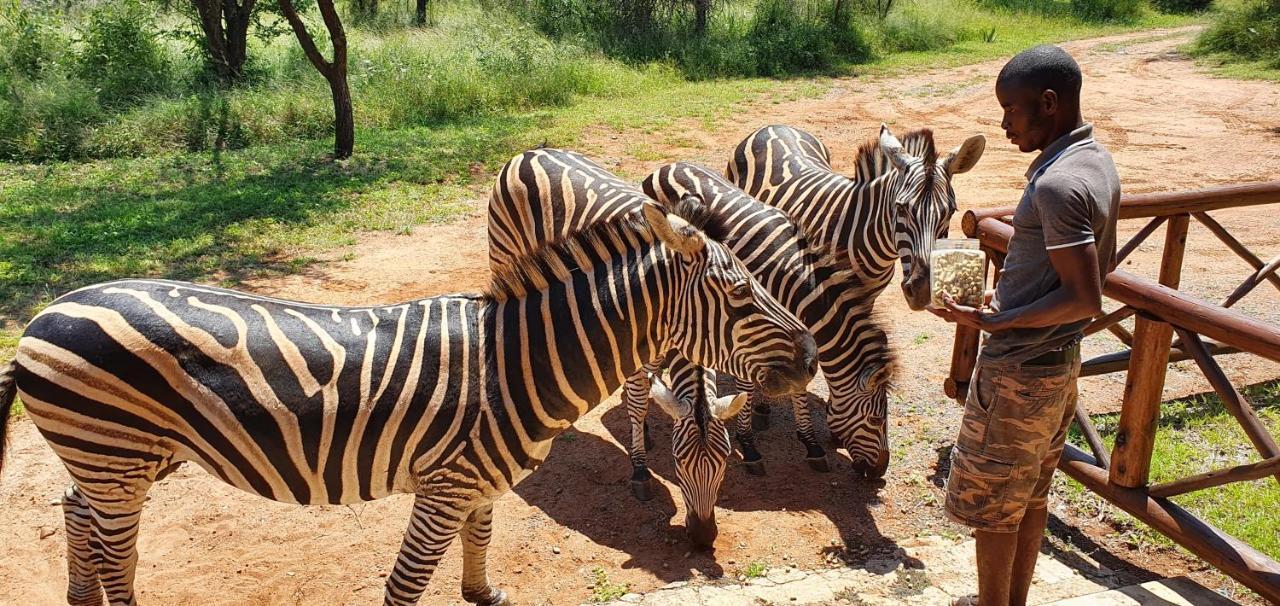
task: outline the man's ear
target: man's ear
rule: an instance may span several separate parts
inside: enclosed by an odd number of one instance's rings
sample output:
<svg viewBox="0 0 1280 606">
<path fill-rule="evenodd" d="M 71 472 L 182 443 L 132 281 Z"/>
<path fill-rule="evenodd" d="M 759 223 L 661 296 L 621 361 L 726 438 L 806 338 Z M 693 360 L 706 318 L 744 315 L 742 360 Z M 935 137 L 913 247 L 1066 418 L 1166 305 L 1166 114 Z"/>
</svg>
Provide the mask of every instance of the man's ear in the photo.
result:
<svg viewBox="0 0 1280 606">
<path fill-rule="evenodd" d="M 1042 112 L 1048 115 L 1052 115 L 1056 113 L 1060 106 L 1060 100 L 1057 93 L 1052 89 L 1047 89 L 1042 92 L 1040 101 Z"/>
</svg>

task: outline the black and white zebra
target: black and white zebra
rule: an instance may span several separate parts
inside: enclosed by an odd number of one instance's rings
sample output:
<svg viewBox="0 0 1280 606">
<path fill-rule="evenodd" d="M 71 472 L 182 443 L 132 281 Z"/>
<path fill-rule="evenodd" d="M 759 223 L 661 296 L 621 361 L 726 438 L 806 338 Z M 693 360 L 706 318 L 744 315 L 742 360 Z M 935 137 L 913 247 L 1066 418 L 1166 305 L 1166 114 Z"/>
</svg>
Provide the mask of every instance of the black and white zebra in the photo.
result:
<svg viewBox="0 0 1280 606">
<path fill-rule="evenodd" d="M 125 280 L 89 286 L 58 298 L 30 322 L 0 380 L 0 419 L 7 415 L 17 392 L 29 415 L 74 479 L 63 500 L 68 541 L 70 604 L 101 604 L 103 591 L 111 605 L 133 604 L 139 518 L 148 487 L 183 461 L 192 461 L 227 483 L 254 494 L 289 503 L 355 503 L 398 493 L 415 494 L 412 517 L 386 588 L 385 604 L 416 604 L 447 547 L 458 533 L 463 537 L 462 594 L 470 603 L 505 604 L 505 594 L 489 583 L 484 567 L 494 501 L 546 460 L 553 439 L 661 352 L 673 350 L 697 363 L 743 373 L 785 392 L 811 380 L 812 337 L 751 276 L 729 251 L 690 225 L 698 219 L 670 214 L 651 203 L 639 214 L 596 224 L 503 269 L 486 294 L 442 296 L 381 307 L 337 308 L 279 300 L 194 284 L 155 280 Z"/>
<path fill-rule="evenodd" d="M 774 125 L 758 129 L 737 146 L 726 170 L 730 180 L 753 197 L 785 211 L 816 243 L 847 256 L 855 271 L 883 287 L 889 283 L 895 262 L 901 260 L 903 272 L 902 290 L 912 310 L 924 309 L 929 299 L 929 258 L 935 239 L 947 236 L 950 220 L 957 207 L 951 178 L 974 167 L 986 147 L 983 135 L 973 135 L 946 156 L 938 157 L 931 129 L 912 131 L 899 140 L 883 124 L 878 140 L 867 142 L 857 152 L 854 175 L 847 177 L 832 171 L 829 151 L 815 136 L 790 126 Z"/>
<path fill-rule="evenodd" d="M 642 191 L 668 208 L 680 208 L 680 201 L 691 196 L 701 201 L 710 217 L 702 228 L 730 248 L 769 292 L 806 324 L 818 342 L 820 366 L 831 396 L 827 405 L 827 423 L 833 440 L 849 453 L 855 471 L 879 478 L 886 470 L 889 456 L 886 424 L 889 386 L 895 363 L 886 334 L 872 315 L 872 307 L 879 285 L 850 270 L 847 263 L 809 240 L 783 211 L 756 200 L 718 174 L 700 166 L 678 162 L 660 168 L 642 180 Z M 791 397 L 797 423 L 797 434 L 806 449 L 806 456 L 811 466 L 823 472 L 828 468 L 824 449 L 816 438 L 809 411 L 808 393 L 798 393 Z M 763 462 L 751 432 L 751 407 L 739 417 L 737 438 L 749 470 L 763 474 Z M 759 390 L 752 390 L 752 408 L 763 401 Z M 644 411 L 638 408 L 630 412 L 642 416 Z M 740 386 L 750 390 L 749 381 Z"/>
<path fill-rule="evenodd" d="M 651 201 L 639 190 L 578 153 L 554 149 L 536 149 L 515 156 L 500 171 L 490 198 L 488 213 L 489 254 L 491 270 L 499 271 L 548 242 L 606 220 L 638 212 Z M 724 423 L 738 410 L 724 398 L 717 399 L 714 389 L 715 373 L 675 356 L 670 369 L 676 400 L 657 400 L 673 417 L 672 447 L 677 471 L 677 481 L 685 502 L 687 532 L 691 541 L 700 546 L 711 546 L 717 535 L 714 507 L 732 447 Z M 631 415 L 632 492 L 643 501 L 652 498 L 652 479 L 646 460 L 647 427 L 642 416 Z M 628 410 L 645 408 L 655 386 L 649 379 L 669 363 L 664 351 L 644 363 L 642 369 L 627 379 L 622 399 Z M 688 216 L 706 216 L 692 206 L 685 211 Z M 816 350 L 812 359 L 816 369 Z"/>
</svg>

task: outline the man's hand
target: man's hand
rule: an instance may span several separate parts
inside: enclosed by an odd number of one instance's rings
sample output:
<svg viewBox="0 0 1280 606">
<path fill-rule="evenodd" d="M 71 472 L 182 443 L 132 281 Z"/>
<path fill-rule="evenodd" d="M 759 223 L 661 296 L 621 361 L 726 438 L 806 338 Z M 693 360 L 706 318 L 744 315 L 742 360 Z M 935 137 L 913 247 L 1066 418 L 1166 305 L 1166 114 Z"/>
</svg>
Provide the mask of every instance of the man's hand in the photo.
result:
<svg viewBox="0 0 1280 606">
<path fill-rule="evenodd" d="M 989 332 L 995 329 L 989 320 L 990 314 L 986 305 L 990 302 L 990 297 L 984 297 L 985 301 L 982 307 L 977 308 L 958 304 L 948 293 L 943 293 L 944 308 L 928 307 L 929 311 L 949 322 L 968 326 Z"/>
</svg>

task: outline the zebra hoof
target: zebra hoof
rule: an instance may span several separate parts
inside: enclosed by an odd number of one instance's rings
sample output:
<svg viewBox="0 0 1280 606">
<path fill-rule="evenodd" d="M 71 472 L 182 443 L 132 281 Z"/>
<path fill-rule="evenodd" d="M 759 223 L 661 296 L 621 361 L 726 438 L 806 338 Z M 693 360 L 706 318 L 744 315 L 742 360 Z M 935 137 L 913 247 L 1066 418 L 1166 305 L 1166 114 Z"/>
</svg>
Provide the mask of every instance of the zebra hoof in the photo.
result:
<svg viewBox="0 0 1280 606">
<path fill-rule="evenodd" d="M 464 592 L 463 596 L 465 601 L 481 606 L 512 606 L 505 591 L 499 589 L 491 586 L 487 590 L 473 594 L 469 594 Z"/>
<path fill-rule="evenodd" d="M 743 464 L 749 474 L 756 476 L 765 476 L 766 473 L 763 459 L 752 461 L 744 461 Z"/>
<path fill-rule="evenodd" d="M 631 489 L 634 497 L 638 500 L 643 502 L 652 500 L 654 498 L 651 478 L 643 480 L 631 480 Z"/>
<path fill-rule="evenodd" d="M 758 410 L 753 410 L 751 423 L 754 430 L 759 431 L 767 430 L 770 426 L 770 416 L 767 412 L 763 413 Z"/>
<path fill-rule="evenodd" d="M 828 460 L 825 455 L 821 457 L 807 457 L 806 462 L 811 470 L 821 473 L 830 473 L 830 468 Z"/>
</svg>

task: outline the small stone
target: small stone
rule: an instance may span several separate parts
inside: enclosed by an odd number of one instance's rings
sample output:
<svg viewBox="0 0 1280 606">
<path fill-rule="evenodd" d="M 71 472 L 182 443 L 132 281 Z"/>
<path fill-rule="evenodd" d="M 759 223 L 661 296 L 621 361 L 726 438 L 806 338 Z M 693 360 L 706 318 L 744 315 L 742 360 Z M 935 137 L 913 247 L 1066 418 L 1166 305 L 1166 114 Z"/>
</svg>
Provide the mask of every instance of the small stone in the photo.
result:
<svg viewBox="0 0 1280 606">
<path fill-rule="evenodd" d="M 561 553 L 561 549 L 557 546 L 553 546 L 551 550 L 553 554 L 559 554 Z"/>
<path fill-rule="evenodd" d="M 41 526 L 38 531 L 39 539 L 43 540 L 55 534 L 57 529 L 51 527 L 45 526 Z"/>
</svg>

